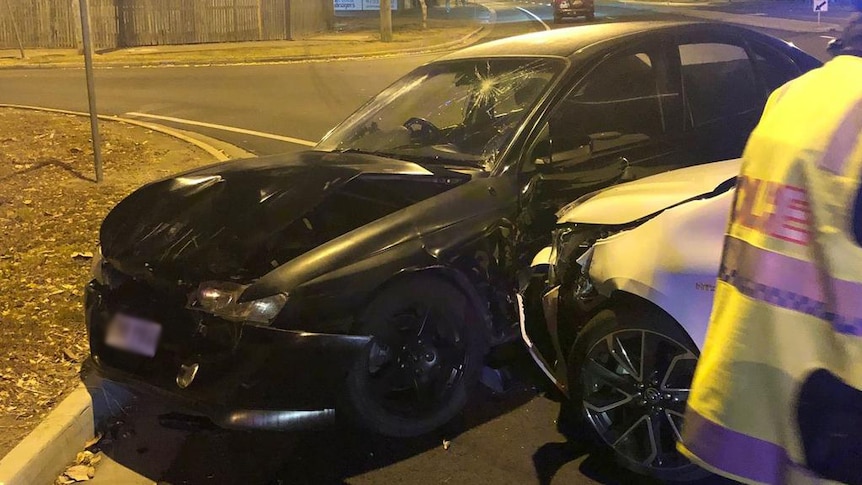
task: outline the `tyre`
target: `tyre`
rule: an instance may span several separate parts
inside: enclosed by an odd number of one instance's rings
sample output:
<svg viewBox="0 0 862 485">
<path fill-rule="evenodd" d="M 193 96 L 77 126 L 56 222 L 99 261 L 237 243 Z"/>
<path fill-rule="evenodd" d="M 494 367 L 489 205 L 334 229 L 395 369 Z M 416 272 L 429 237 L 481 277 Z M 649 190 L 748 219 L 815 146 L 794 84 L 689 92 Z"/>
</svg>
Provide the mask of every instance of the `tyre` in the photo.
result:
<svg viewBox="0 0 862 485">
<path fill-rule="evenodd" d="M 618 307 L 598 313 L 584 328 L 575 341 L 568 363 L 571 393 L 568 413 L 578 413 L 570 421 L 580 420 L 601 444 L 611 448 L 620 464 L 637 473 L 668 481 L 688 481 L 707 477 L 709 473 L 693 464 L 676 450 L 676 443 L 680 438 L 686 401 L 699 353 L 697 347 L 683 329 L 670 317 L 658 309 L 644 305 L 635 307 Z"/>
<path fill-rule="evenodd" d="M 357 332 L 375 337 L 368 350 L 355 362 L 348 375 L 345 387 L 345 407 L 353 423 L 374 432 L 395 437 L 410 437 L 427 433 L 445 424 L 457 415 L 466 403 L 469 393 L 478 381 L 486 349 L 479 322 L 467 297 L 459 290 L 441 279 L 430 276 L 415 276 L 386 288 L 371 302 L 360 317 Z"/>
</svg>

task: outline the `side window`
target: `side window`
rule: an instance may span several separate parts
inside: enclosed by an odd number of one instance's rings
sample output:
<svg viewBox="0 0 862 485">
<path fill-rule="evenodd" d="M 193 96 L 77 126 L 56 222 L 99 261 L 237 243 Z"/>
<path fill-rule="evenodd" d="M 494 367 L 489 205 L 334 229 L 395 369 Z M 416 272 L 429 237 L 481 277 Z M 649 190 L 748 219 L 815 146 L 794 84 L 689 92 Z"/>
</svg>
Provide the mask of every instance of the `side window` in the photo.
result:
<svg viewBox="0 0 862 485">
<path fill-rule="evenodd" d="M 679 46 L 679 50 L 683 88 L 688 105 L 688 115 L 693 126 L 699 126 L 733 117 L 733 116 L 761 108 L 763 103 L 763 94 L 759 88 L 752 63 L 745 49 L 736 45 L 715 42 L 684 44 Z"/>
<path fill-rule="evenodd" d="M 783 54 L 769 47 L 752 41 L 751 46 L 756 67 L 761 78 L 764 82 L 768 92 L 772 92 L 786 83 L 800 75 L 800 71 L 794 62 L 789 58 Z"/>
<path fill-rule="evenodd" d="M 554 161 L 573 157 L 586 158 L 593 152 L 617 148 L 645 141 L 664 132 L 664 124 L 659 87 L 661 74 L 656 57 L 648 52 L 631 52 L 613 56 L 603 61 L 567 96 L 557 105 L 548 122 Z"/>
</svg>

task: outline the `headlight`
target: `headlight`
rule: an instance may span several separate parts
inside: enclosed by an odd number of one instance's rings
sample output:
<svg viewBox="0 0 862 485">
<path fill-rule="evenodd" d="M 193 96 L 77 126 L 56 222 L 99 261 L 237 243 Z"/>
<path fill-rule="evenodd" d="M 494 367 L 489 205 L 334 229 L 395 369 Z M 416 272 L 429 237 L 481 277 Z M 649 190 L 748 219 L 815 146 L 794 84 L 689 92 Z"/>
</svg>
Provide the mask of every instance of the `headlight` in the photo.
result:
<svg viewBox="0 0 862 485">
<path fill-rule="evenodd" d="M 239 299 L 248 286 L 225 282 L 207 282 L 201 284 L 195 294 L 192 306 L 219 317 L 229 320 L 267 325 L 271 323 L 287 302 L 287 295 L 279 294 L 256 300 L 240 303 Z"/>
</svg>

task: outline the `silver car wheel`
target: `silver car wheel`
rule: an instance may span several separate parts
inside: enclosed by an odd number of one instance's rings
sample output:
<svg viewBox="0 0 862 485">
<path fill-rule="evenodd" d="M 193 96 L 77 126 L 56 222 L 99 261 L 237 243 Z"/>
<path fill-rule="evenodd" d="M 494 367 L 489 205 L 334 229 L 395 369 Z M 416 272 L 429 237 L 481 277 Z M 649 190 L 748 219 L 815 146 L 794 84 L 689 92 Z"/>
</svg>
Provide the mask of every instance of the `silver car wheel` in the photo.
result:
<svg viewBox="0 0 862 485">
<path fill-rule="evenodd" d="M 588 351 L 582 367 L 581 378 L 584 414 L 599 436 L 622 458 L 637 466 L 658 471 L 669 471 L 690 466 L 690 462 L 677 451 L 675 445 L 681 438 L 684 410 L 697 358 L 695 353 L 679 342 L 658 332 L 636 329 L 625 329 L 612 332 L 594 343 Z"/>
</svg>

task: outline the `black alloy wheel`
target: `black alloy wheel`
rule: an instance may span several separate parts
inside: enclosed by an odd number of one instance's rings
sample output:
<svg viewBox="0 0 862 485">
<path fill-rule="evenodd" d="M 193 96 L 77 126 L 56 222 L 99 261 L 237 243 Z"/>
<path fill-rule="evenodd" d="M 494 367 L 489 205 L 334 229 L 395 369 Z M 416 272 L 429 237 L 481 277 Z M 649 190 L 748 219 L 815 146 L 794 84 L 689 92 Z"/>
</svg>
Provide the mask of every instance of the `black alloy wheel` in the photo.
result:
<svg viewBox="0 0 862 485">
<path fill-rule="evenodd" d="M 464 375 L 466 366 L 466 342 L 457 325 L 447 320 L 444 313 L 427 305 L 418 304 L 392 317 L 384 330 L 377 334 L 369 352 L 368 381 L 376 402 L 390 413 L 409 418 L 420 418 L 446 402 Z"/>
<path fill-rule="evenodd" d="M 389 436 L 415 436 L 429 432 L 451 420 L 466 403 L 468 392 L 478 380 L 484 351 L 478 331 L 479 322 L 471 320 L 473 313 L 468 301 L 460 291 L 440 279 L 429 277 L 416 277 L 385 290 L 369 306 L 362 318 L 363 325 L 361 332 L 374 336 L 366 355 L 355 364 L 347 382 L 347 402 L 350 413 L 356 422 L 367 429 Z"/>
<path fill-rule="evenodd" d="M 585 328 L 575 345 L 579 353 L 575 360 L 573 396 L 581 402 L 580 413 L 604 445 L 611 448 L 622 465 L 636 472 L 665 480 L 693 480 L 709 475 L 677 452 L 676 443 L 681 439 L 686 402 L 698 357 L 697 348 L 685 332 L 665 314 L 656 310 L 636 313 L 617 309 L 598 314 Z"/>
</svg>

